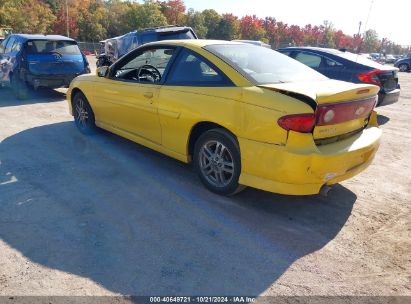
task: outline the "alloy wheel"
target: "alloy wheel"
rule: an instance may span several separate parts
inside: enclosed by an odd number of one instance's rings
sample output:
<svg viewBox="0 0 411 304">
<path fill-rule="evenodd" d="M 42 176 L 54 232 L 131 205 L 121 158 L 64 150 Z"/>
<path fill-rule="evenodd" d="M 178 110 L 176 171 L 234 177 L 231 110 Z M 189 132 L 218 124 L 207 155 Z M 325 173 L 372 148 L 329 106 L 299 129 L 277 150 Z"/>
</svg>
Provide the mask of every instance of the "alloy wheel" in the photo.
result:
<svg viewBox="0 0 411 304">
<path fill-rule="evenodd" d="M 408 70 L 408 66 L 405 64 L 401 64 L 399 67 L 400 71 L 402 72 L 406 72 Z"/>
<path fill-rule="evenodd" d="M 224 187 L 230 184 L 234 176 L 234 171 L 235 167 L 234 160 L 232 154 L 226 146 L 222 143 L 216 140 L 210 140 L 203 144 L 200 151 L 199 164 L 202 173 L 209 183 L 217 187 Z"/>
<path fill-rule="evenodd" d="M 87 127 L 89 116 L 88 110 L 86 104 L 82 98 L 78 98 L 75 105 L 75 119 L 79 126 L 84 129 L 87 128 Z"/>
</svg>

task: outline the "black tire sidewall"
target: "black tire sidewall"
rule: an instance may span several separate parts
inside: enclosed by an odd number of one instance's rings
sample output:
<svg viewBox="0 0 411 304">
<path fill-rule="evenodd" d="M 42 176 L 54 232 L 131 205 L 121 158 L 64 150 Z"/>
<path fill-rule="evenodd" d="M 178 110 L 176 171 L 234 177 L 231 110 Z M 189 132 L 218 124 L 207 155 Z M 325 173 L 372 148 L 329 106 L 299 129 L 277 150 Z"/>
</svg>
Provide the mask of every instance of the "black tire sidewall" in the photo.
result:
<svg viewBox="0 0 411 304">
<path fill-rule="evenodd" d="M 202 134 L 196 142 L 194 151 L 194 155 L 193 159 L 194 163 L 194 167 L 200 179 L 207 189 L 217 194 L 229 196 L 235 194 L 238 190 L 240 186 L 238 182 L 241 172 L 241 158 L 239 146 L 237 140 L 228 132 L 223 129 L 212 129 Z M 217 187 L 213 185 L 206 179 L 202 173 L 200 166 L 199 159 L 200 152 L 203 145 L 210 140 L 217 140 L 224 144 L 231 154 L 233 158 L 234 166 L 234 175 L 231 181 L 227 186 L 223 187 Z"/>
<path fill-rule="evenodd" d="M 11 86 L 14 93 L 18 99 L 26 99 L 28 96 L 28 88 L 27 84 L 18 77 L 18 71 L 15 72 L 17 73 L 13 73 L 11 79 Z"/>
<path fill-rule="evenodd" d="M 74 119 L 76 126 L 79 130 L 82 133 L 88 135 L 94 134 L 96 131 L 95 118 L 94 113 L 87 99 L 82 92 L 77 92 L 73 99 L 73 113 Z M 88 119 L 85 127 L 79 123 L 79 121 L 75 118 L 77 117 L 76 104 L 80 101 L 78 100 L 82 99 L 87 110 L 89 117 Z"/>
<path fill-rule="evenodd" d="M 403 63 L 398 66 L 400 70 L 401 68 L 401 66 L 405 66 L 407 68 L 403 71 L 405 72 L 409 70 L 409 65 L 405 63 Z"/>
</svg>

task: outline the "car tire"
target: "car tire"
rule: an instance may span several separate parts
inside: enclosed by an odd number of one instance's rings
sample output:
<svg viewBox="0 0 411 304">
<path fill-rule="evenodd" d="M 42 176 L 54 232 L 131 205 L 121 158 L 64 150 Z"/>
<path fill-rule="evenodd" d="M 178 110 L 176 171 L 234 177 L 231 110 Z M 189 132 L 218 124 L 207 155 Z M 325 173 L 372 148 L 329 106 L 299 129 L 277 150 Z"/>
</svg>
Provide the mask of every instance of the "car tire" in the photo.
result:
<svg viewBox="0 0 411 304">
<path fill-rule="evenodd" d="M 238 183 L 241 171 L 241 161 L 239 145 L 237 141 L 231 133 L 223 129 L 212 129 L 202 134 L 196 142 L 194 152 L 194 167 L 200 179 L 207 189 L 217 194 L 228 196 L 236 194 L 246 187 Z"/>
<path fill-rule="evenodd" d="M 73 114 L 75 123 L 80 132 L 86 135 L 91 135 L 96 133 L 97 129 L 95 122 L 95 118 L 94 113 L 87 99 L 83 93 L 79 92 L 74 95 L 72 104 L 73 108 Z"/>
<path fill-rule="evenodd" d="M 15 95 L 18 99 L 23 100 L 27 99 L 29 94 L 29 88 L 26 82 L 22 80 L 18 77 L 18 72 L 14 73 L 13 73 L 11 77 L 11 87 Z"/>
<path fill-rule="evenodd" d="M 398 67 L 401 72 L 405 72 L 408 71 L 409 68 L 407 64 L 405 63 L 403 63 L 398 66 Z"/>
</svg>

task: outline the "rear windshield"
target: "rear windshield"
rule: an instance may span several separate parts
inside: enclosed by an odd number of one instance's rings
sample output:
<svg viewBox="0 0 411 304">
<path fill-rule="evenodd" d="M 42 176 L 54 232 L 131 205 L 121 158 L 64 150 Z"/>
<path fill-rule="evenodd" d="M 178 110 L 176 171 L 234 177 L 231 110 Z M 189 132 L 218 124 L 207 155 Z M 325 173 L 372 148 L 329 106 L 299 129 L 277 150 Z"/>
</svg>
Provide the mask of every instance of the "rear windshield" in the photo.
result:
<svg viewBox="0 0 411 304">
<path fill-rule="evenodd" d="M 303 64 L 287 56 L 273 50 L 264 47 L 245 44 L 223 44 L 219 45 L 209 45 L 204 48 L 217 56 L 230 65 L 245 77 L 257 85 L 278 83 L 320 80 L 326 80 L 328 78 Z"/>
<path fill-rule="evenodd" d="M 381 65 L 378 63 L 363 56 L 356 54 L 348 52 L 341 52 L 334 54 L 336 55 L 343 58 L 360 64 L 371 67 L 376 68 L 381 68 Z"/>
<path fill-rule="evenodd" d="M 192 39 L 196 39 L 196 38 L 192 31 L 188 29 L 184 30 L 174 31 L 154 32 L 150 33 L 142 34 L 140 40 L 141 40 L 141 44 L 143 44 L 156 41 L 167 40 L 173 40 Z"/>
<path fill-rule="evenodd" d="M 196 39 L 191 30 L 186 30 L 188 31 L 170 32 L 160 32 L 159 35 L 160 40 L 170 40 L 189 39 Z"/>
<path fill-rule="evenodd" d="M 80 50 L 76 42 L 72 41 L 44 40 L 31 40 L 26 43 L 26 49 L 27 53 L 32 54 L 42 54 L 57 53 L 62 55 L 65 54 L 81 54 Z"/>
</svg>

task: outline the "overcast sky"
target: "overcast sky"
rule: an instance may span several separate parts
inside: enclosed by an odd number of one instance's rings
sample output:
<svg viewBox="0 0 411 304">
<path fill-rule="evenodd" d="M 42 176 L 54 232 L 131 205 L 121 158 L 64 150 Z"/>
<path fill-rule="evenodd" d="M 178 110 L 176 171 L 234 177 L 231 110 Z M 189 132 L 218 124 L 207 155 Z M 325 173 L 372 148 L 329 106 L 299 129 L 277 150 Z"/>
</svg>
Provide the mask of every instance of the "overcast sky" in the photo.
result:
<svg viewBox="0 0 411 304">
<path fill-rule="evenodd" d="M 352 35 L 358 32 L 359 22 L 362 21 L 362 30 L 363 32 L 372 0 L 185 0 L 186 8 L 193 8 L 197 10 L 212 8 L 221 13 L 225 13 L 230 12 L 238 16 L 250 15 L 254 14 L 260 17 L 273 16 L 278 20 L 290 24 L 296 24 L 302 26 L 306 24 L 320 25 L 325 20 L 330 20 L 337 29 L 341 29 L 347 34 Z M 411 45 L 411 1 L 407 0 L 373 0 L 373 4 L 371 10 L 367 28 L 375 29 L 378 33 L 380 38 L 387 38 L 397 43 L 404 45 Z"/>
</svg>

